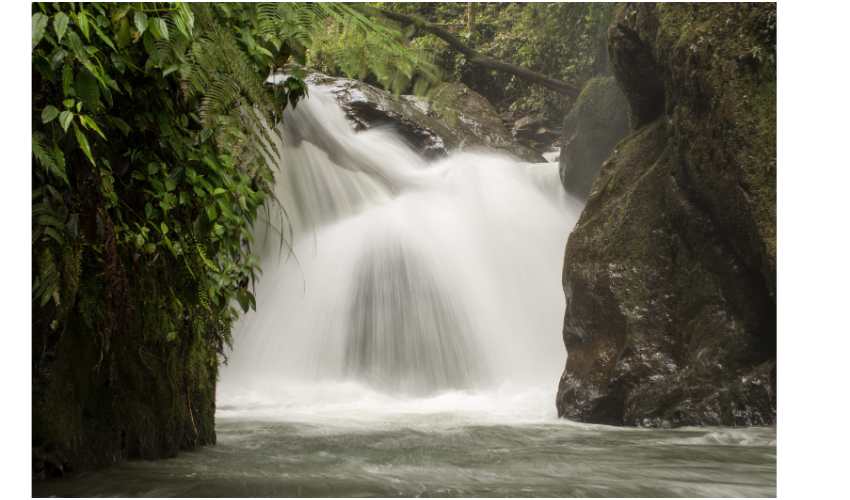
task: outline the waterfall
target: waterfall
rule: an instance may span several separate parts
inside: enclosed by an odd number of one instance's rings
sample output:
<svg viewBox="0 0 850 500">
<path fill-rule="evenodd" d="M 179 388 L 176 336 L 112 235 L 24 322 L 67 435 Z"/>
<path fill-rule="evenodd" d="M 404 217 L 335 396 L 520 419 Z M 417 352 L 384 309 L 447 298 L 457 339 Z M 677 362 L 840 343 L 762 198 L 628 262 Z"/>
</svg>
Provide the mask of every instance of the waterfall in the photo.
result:
<svg viewBox="0 0 850 500">
<path fill-rule="evenodd" d="M 563 192 L 555 163 L 529 164 L 495 152 L 459 152 L 439 161 L 426 162 L 388 127 L 355 132 L 327 87 L 311 86 L 310 97 L 286 112 L 279 133 L 282 159 L 276 181 L 276 196 L 286 213 L 286 219 L 274 218 L 277 208 L 270 208 L 271 223 L 258 223 L 256 234 L 263 271 L 256 290 L 257 310 L 247 314 L 236 324 L 232 351 L 220 377 L 219 400 L 223 409 L 260 403 L 288 407 L 345 401 L 355 405 L 364 398 L 390 398 L 395 401 L 452 394 L 481 395 L 506 387 L 539 389 L 545 396 L 546 413 L 554 412 L 554 391 L 566 357 L 560 335 L 565 305 L 560 280 L 565 241 L 581 210 L 581 203 Z"/>
</svg>

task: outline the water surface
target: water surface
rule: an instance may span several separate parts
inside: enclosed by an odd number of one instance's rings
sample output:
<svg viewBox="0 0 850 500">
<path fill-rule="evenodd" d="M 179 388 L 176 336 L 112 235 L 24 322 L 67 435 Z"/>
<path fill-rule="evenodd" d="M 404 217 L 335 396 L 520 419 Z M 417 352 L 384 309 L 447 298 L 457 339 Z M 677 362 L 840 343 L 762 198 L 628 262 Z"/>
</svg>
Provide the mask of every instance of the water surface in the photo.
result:
<svg viewBox="0 0 850 500">
<path fill-rule="evenodd" d="M 218 411 L 218 445 L 160 461 L 134 461 L 72 479 L 34 484 L 34 495 L 93 496 L 288 497 L 411 496 L 533 497 L 610 496 L 699 496 L 768 497 L 776 495 L 776 437 L 775 428 L 687 428 L 666 430 L 610 427 L 559 420 L 542 408 L 540 413 L 528 412 L 544 393 L 518 396 L 506 392 L 489 394 L 447 393 L 431 398 L 394 399 L 348 384 L 352 395 L 345 404 L 328 405 L 325 391 L 317 390 L 317 404 L 290 406 L 264 405 L 224 406 Z"/>
</svg>

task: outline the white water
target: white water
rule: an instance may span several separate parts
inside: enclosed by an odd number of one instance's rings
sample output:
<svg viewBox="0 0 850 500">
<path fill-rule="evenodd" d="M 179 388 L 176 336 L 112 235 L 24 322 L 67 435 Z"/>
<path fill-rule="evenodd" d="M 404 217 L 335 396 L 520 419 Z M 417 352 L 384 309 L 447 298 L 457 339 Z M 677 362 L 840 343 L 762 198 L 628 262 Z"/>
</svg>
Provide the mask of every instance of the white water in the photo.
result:
<svg viewBox="0 0 850 500">
<path fill-rule="evenodd" d="M 579 214 L 582 205 L 562 191 L 555 163 L 529 164 L 492 152 L 459 153 L 429 165 L 389 129 L 355 133 L 327 88 L 312 87 L 310 97 L 286 114 L 277 196 L 287 211 L 294 236 L 291 257 L 277 235 L 258 228 L 264 273 L 257 287 L 257 311 L 247 314 L 235 328 L 233 353 L 222 371 L 218 399 L 221 415 L 258 416 L 288 420 L 365 422 L 448 411 L 454 420 L 554 420 L 554 394 L 566 357 L 561 337 L 564 302 L 560 278 L 565 241 Z"/>
</svg>

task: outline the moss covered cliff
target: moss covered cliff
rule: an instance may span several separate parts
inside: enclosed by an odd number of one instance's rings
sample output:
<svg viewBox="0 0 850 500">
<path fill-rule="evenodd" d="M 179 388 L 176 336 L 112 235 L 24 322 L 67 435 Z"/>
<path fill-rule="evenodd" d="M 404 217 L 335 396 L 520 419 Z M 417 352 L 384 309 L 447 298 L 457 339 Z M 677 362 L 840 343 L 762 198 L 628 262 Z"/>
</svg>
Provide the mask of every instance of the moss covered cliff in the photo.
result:
<svg viewBox="0 0 850 500">
<path fill-rule="evenodd" d="M 567 303 L 563 335 L 569 358 L 558 389 L 557 404 L 559 415 L 580 420 L 625 425 L 746 425 L 774 423 L 776 407 L 775 367 L 776 305 L 776 163 L 775 4 L 640 4 L 622 6 L 609 30 L 609 51 L 616 78 L 629 103 L 632 132 L 616 146 L 594 183 L 588 203 L 567 244 L 563 280 Z"/>
<path fill-rule="evenodd" d="M 33 380 L 33 473 L 35 477 L 54 477 L 108 465 L 127 458 L 150 459 L 172 457 L 179 451 L 215 443 L 214 414 L 218 357 L 215 349 L 201 336 L 189 333 L 176 343 L 147 338 L 142 328 L 132 327 L 113 338 L 109 353 L 102 353 L 97 331 L 80 324 L 84 320 L 76 318 L 51 352 L 51 361 L 40 366 Z"/>
</svg>

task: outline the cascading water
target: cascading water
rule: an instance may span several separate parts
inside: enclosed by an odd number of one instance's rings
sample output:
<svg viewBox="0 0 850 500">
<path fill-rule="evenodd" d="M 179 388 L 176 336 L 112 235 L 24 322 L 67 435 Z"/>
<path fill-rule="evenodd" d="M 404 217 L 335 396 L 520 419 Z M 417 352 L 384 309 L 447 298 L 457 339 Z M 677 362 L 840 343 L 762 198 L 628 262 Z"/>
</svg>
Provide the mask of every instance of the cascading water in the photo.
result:
<svg viewBox="0 0 850 500">
<path fill-rule="evenodd" d="M 311 88 L 311 97 L 287 113 L 277 194 L 289 216 L 289 227 L 276 219 L 256 227 L 264 272 L 256 290 L 257 311 L 244 316 L 236 328 L 229 364 L 222 367 L 216 413 L 217 446 L 157 462 L 130 462 L 68 481 L 40 484 L 37 495 L 89 496 L 474 496 L 497 497 L 538 496 L 776 496 L 775 429 L 632 429 L 573 423 L 555 418 L 555 389 L 565 358 L 560 332 L 564 308 L 560 278 L 564 243 L 581 207 L 562 192 L 555 164 L 525 164 L 493 153 L 460 153 L 428 165 L 388 129 L 354 133 L 333 98 L 322 88 Z M 290 236 L 291 246 L 281 245 L 280 232 Z"/>
<path fill-rule="evenodd" d="M 257 311 L 247 314 L 234 333 L 234 350 L 222 372 L 219 396 L 224 409 L 281 405 L 291 409 L 306 399 L 314 406 L 321 387 L 333 393 L 325 403 L 340 403 L 339 396 L 355 407 L 365 393 L 402 403 L 455 391 L 455 397 L 493 395 L 495 400 L 532 391 L 542 404 L 533 409 L 543 415 L 554 415 L 553 394 L 565 357 L 560 335 L 564 301 L 559 281 L 564 244 L 582 206 L 561 189 L 556 164 L 526 164 L 493 152 L 459 153 L 429 165 L 388 128 L 355 133 L 328 88 L 313 86 L 309 98 L 287 113 L 280 131 L 283 147 L 276 195 L 288 213 L 293 242 L 291 252 L 261 225 L 258 229 L 264 272 L 257 289 Z"/>
</svg>

